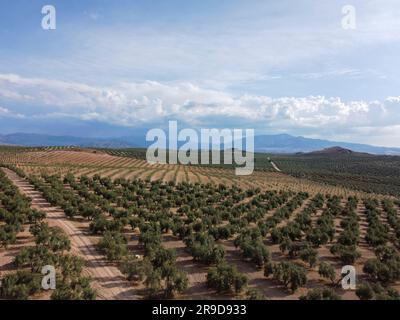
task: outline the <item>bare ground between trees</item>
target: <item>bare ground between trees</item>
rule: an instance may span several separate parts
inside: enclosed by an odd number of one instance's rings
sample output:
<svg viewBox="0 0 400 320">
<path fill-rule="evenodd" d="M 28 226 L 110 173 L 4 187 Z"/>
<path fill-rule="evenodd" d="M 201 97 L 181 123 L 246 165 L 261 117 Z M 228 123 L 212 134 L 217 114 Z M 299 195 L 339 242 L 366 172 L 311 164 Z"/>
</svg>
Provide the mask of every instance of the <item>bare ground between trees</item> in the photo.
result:
<svg viewBox="0 0 400 320">
<path fill-rule="evenodd" d="M 139 299 L 140 297 L 136 291 L 121 273 L 117 267 L 106 261 L 104 257 L 98 252 L 94 245 L 84 231 L 80 230 L 75 224 L 66 218 L 64 212 L 60 209 L 50 205 L 44 198 L 41 193 L 37 191 L 25 180 L 12 171 L 7 169 L 3 169 L 11 181 L 18 187 L 21 192 L 32 199 L 32 207 L 45 212 L 47 216 L 47 220 L 50 226 L 57 226 L 63 229 L 69 237 L 71 241 L 72 252 L 80 256 L 87 261 L 84 273 L 92 278 L 91 286 L 97 290 L 97 299 L 108 300 L 116 299 L 123 300 L 130 300 Z"/>
</svg>

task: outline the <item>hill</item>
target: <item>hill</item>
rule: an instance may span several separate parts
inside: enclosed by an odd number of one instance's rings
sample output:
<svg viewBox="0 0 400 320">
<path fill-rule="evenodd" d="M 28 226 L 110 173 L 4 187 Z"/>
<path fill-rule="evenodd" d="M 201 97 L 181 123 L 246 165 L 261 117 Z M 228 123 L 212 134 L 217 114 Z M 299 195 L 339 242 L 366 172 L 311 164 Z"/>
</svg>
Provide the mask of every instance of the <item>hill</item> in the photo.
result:
<svg viewBox="0 0 400 320">
<path fill-rule="evenodd" d="M 321 150 L 310 152 L 310 154 L 324 154 L 329 155 L 346 154 L 352 154 L 356 153 L 352 151 L 352 150 L 336 146 L 335 147 L 327 148 Z"/>
</svg>

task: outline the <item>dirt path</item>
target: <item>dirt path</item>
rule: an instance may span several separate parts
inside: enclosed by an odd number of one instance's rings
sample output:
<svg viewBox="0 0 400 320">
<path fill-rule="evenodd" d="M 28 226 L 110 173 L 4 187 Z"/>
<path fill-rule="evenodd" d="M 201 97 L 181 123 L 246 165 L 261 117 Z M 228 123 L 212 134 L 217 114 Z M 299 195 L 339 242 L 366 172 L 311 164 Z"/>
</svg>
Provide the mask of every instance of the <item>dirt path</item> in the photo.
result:
<svg viewBox="0 0 400 320">
<path fill-rule="evenodd" d="M 85 275 L 90 275 L 92 279 L 92 287 L 97 290 L 98 295 L 98 299 L 110 300 L 115 299 L 125 300 L 132 299 L 140 299 L 132 286 L 126 280 L 117 267 L 107 262 L 103 256 L 97 252 L 95 247 L 83 230 L 76 227 L 72 221 L 68 220 L 62 210 L 52 206 L 46 201 L 41 193 L 37 191 L 25 180 L 21 178 L 14 172 L 7 169 L 3 169 L 9 178 L 19 189 L 22 193 L 32 198 L 32 207 L 46 212 L 47 216 L 47 220 L 50 226 L 59 226 L 64 230 L 71 240 L 72 252 L 82 257 L 87 261 L 87 265 L 84 271 Z"/>
<path fill-rule="evenodd" d="M 270 161 L 270 163 L 274 169 L 278 172 L 282 172 L 281 169 L 278 168 L 276 164 L 272 161 Z"/>
</svg>

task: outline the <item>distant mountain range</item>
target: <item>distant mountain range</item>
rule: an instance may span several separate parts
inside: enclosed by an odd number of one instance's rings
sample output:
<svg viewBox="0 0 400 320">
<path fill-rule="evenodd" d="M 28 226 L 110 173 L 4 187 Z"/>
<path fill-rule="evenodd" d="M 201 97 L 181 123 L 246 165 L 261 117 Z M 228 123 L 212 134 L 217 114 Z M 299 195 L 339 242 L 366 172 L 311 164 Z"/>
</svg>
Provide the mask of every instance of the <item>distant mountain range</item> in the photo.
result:
<svg viewBox="0 0 400 320">
<path fill-rule="evenodd" d="M 400 155 L 400 148 L 381 147 L 362 144 L 332 141 L 306 138 L 301 136 L 297 137 L 286 134 L 279 134 L 277 135 L 260 135 L 255 137 L 255 151 L 267 153 L 288 153 L 311 152 L 329 148 L 338 147 L 356 152 L 375 154 L 396 155 Z M 150 144 L 145 141 L 144 136 L 113 138 L 97 138 L 64 136 L 56 136 L 40 134 L 14 133 L 16 134 L 0 135 L 0 144 L 7 145 L 32 146 L 69 146 L 86 147 L 109 148 L 121 148 L 146 147 Z"/>
<path fill-rule="evenodd" d="M 255 137 L 255 148 L 257 152 L 276 153 L 287 153 L 310 152 L 333 147 L 339 147 L 357 152 L 375 154 L 396 155 L 400 155 L 400 148 L 382 147 L 363 144 L 351 143 L 307 138 L 299 136 L 297 137 L 286 134 L 281 134 L 277 135 L 261 135 Z"/>
<path fill-rule="evenodd" d="M 14 134 L 0 135 L 0 144 L 7 145 L 30 146 L 30 147 L 45 146 L 70 146 L 87 147 L 110 148 L 124 148 L 135 147 L 135 145 L 119 139 L 113 139 L 91 138 L 68 136 L 57 136 L 38 134 L 16 133 Z"/>
</svg>

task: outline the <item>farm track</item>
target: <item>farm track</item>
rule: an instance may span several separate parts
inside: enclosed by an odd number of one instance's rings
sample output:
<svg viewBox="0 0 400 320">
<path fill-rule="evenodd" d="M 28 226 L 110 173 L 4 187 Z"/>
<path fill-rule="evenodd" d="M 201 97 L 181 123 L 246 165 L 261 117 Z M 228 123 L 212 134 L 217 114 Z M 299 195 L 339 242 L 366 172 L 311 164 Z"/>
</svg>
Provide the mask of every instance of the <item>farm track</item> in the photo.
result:
<svg viewBox="0 0 400 320">
<path fill-rule="evenodd" d="M 61 209 L 51 206 L 44 198 L 41 193 L 37 191 L 25 180 L 21 178 L 15 173 L 8 169 L 3 169 L 9 179 L 19 188 L 20 192 L 28 196 L 32 199 L 32 207 L 45 212 L 47 216 L 47 220 L 50 226 L 57 226 L 63 229 L 69 237 L 71 241 L 72 251 L 86 260 L 85 273 L 91 276 L 92 280 L 92 287 L 97 290 L 98 295 L 98 299 L 109 300 L 115 299 L 124 300 L 132 300 L 140 298 L 130 284 L 125 279 L 117 267 L 107 262 L 103 256 L 98 253 L 94 245 L 84 231 L 79 228 L 71 221 L 66 218 L 64 213 Z"/>
</svg>

